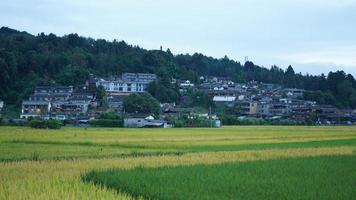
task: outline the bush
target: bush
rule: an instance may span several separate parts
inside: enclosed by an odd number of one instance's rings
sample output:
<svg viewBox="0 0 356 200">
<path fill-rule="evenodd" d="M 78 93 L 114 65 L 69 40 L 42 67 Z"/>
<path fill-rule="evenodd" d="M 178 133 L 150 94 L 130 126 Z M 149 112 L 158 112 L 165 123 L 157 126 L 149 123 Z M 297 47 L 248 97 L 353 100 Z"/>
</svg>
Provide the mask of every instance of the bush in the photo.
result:
<svg viewBox="0 0 356 200">
<path fill-rule="evenodd" d="M 30 122 L 30 126 L 31 128 L 44 129 L 60 129 L 62 126 L 62 122 L 61 122 L 57 120 L 40 120 L 36 119 L 31 121 Z"/>
<path fill-rule="evenodd" d="M 50 129 L 60 129 L 62 126 L 62 122 L 57 120 L 48 120 L 47 123 L 47 127 Z"/>
<path fill-rule="evenodd" d="M 112 112 L 105 112 L 107 113 L 103 113 L 97 118 L 99 119 L 103 119 L 116 120 L 120 120 L 120 116 L 116 113 Z"/>
<path fill-rule="evenodd" d="M 90 123 L 90 125 L 97 127 L 114 127 L 112 128 L 119 127 L 123 127 L 123 120 L 121 119 L 114 120 L 110 119 L 95 119 L 97 120 L 92 120 L 88 123 Z"/>
<path fill-rule="evenodd" d="M 46 123 L 45 121 L 34 119 L 36 120 L 31 120 L 30 123 L 30 127 L 33 128 L 42 129 L 47 128 Z"/>
<path fill-rule="evenodd" d="M 183 117 L 173 118 L 169 118 L 167 121 L 170 123 L 174 124 L 174 127 L 178 128 L 187 127 L 215 127 L 215 120 L 208 119 L 203 117 L 193 116 L 181 116 Z"/>
<path fill-rule="evenodd" d="M 252 118 L 240 118 L 236 116 L 226 115 L 221 117 L 223 126 L 224 125 L 271 125 L 281 125 L 288 126 L 307 125 L 314 125 L 316 124 L 311 121 L 301 121 L 289 119 L 272 119 Z"/>
</svg>

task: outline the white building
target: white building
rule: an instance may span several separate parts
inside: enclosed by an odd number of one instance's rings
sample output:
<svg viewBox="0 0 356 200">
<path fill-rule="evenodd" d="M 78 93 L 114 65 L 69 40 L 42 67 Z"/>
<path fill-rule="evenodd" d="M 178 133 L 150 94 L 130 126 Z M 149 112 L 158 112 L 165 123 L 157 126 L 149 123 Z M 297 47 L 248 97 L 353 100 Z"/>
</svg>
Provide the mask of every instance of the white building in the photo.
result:
<svg viewBox="0 0 356 200">
<path fill-rule="evenodd" d="M 216 102 L 234 102 L 236 99 L 236 97 L 234 96 L 214 96 L 213 101 Z"/>
<path fill-rule="evenodd" d="M 186 81 L 180 84 L 181 89 L 182 88 L 185 88 L 194 87 L 194 84 L 192 83 L 188 80 L 186 80 Z"/>
<path fill-rule="evenodd" d="M 305 90 L 301 89 L 286 88 L 285 91 L 286 95 L 290 97 L 302 97 L 304 94 Z"/>
<path fill-rule="evenodd" d="M 1 112 L 4 106 L 4 102 L 0 100 L 0 112 Z"/>
<path fill-rule="evenodd" d="M 224 105 L 230 107 L 234 106 L 236 99 L 236 97 L 234 96 L 215 96 L 214 95 L 213 100 L 216 105 Z"/>
<path fill-rule="evenodd" d="M 156 79 L 156 75 L 152 74 L 144 74 L 140 73 L 136 74 L 130 73 L 124 73 L 121 78 L 113 80 L 108 80 L 100 79 L 100 80 L 96 82 L 97 87 L 99 86 L 103 86 L 106 91 L 110 93 L 140 93 L 145 91 L 149 84 L 150 83 Z"/>
<path fill-rule="evenodd" d="M 144 118 L 133 117 L 131 118 L 125 118 L 124 121 L 124 127 L 129 128 L 142 128 L 146 127 L 157 128 L 171 128 L 171 124 L 170 126 L 165 120 L 155 120 L 152 116 L 148 116 Z"/>
<path fill-rule="evenodd" d="M 20 118 L 24 118 L 26 119 L 30 117 L 42 117 L 48 115 L 50 111 L 51 107 L 51 103 L 47 101 L 23 101 L 22 106 L 22 110 Z"/>
</svg>

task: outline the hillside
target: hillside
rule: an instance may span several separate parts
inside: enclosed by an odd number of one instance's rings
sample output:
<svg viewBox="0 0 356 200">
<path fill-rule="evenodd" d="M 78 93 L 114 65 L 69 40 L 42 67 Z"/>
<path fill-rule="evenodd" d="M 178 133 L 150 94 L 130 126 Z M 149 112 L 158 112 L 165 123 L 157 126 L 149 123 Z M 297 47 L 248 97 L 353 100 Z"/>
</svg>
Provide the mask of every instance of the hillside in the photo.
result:
<svg viewBox="0 0 356 200">
<path fill-rule="evenodd" d="M 197 81 L 199 76 L 212 76 L 229 77 L 236 82 L 246 82 L 254 80 L 260 82 L 280 84 L 286 87 L 304 89 L 318 92 L 306 92 L 305 99 L 315 100 L 322 104 L 331 104 L 343 108 L 356 108 L 356 82 L 353 76 L 342 71 L 330 72 L 327 76 L 323 75 L 314 76 L 295 73 L 291 66 L 284 70 L 274 65 L 269 69 L 247 62 L 243 64 L 225 57 L 220 59 L 210 57 L 197 53 L 190 55 L 184 54 L 173 55 L 170 50 L 148 50 L 135 46 L 130 45 L 123 41 L 111 41 L 81 37 L 76 34 L 71 34 L 61 37 L 51 34 L 47 35 L 42 33 L 36 36 L 8 28 L 3 26 L 0 30 L 0 98 L 10 105 L 20 105 L 21 101 L 31 93 L 36 85 L 42 84 L 47 85 L 51 84 L 72 85 L 82 84 L 88 79 L 90 74 L 103 77 L 113 75 L 118 75 L 124 72 L 135 72 L 154 73 L 163 78 L 173 78 Z"/>
</svg>

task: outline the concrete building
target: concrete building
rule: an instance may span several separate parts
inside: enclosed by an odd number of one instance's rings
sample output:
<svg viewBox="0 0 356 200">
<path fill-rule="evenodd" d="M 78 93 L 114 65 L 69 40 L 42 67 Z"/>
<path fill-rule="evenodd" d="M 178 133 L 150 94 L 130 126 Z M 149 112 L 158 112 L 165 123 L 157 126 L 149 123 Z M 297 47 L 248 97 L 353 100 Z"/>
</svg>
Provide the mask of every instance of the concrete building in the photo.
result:
<svg viewBox="0 0 356 200">
<path fill-rule="evenodd" d="M 0 100 L 0 115 L 1 117 L 1 112 L 4 107 L 4 102 Z"/>
<path fill-rule="evenodd" d="M 121 78 L 116 78 L 109 80 L 107 80 L 101 79 L 96 82 L 97 87 L 102 86 L 105 90 L 106 91 L 110 93 L 140 93 L 145 91 L 149 84 L 150 83 L 156 79 L 156 75 L 154 74 L 146 74 L 140 73 L 136 74 L 132 73 L 124 73 Z"/>
<path fill-rule="evenodd" d="M 151 82 L 156 80 L 157 76 L 155 74 L 139 73 L 123 73 L 122 76 L 122 80 L 127 82 L 134 81 L 143 83 L 148 84 Z"/>
<path fill-rule="evenodd" d="M 128 96 L 126 95 L 109 95 L 107 98 L 108 107 L 110 111 L 118 112 L 123 110 L 123 103 L 124 99 Z"/>
<path fill-rule="evenodd" d="M 132 117 L 124 118 L 124 127 L 129 128 L 169 128 L 172 126 L 169 126 L 167 122 L 163 120 L 155 120 L 152 116 L 148 116 L 144 118 L 142 117 Z"/>
<path fill-rule="evenodd" d="M 180 84 L 180 87 L 184 89 L 185 88 L 193 87 L 196 86 L 192 83 L 190 82 L 192 81 L 187 80 L 186 81 Z"/>
<path fill-rule="evenodd" d="M 41 117 L 45 116 L 49 114 L 51 109 L 51 103 L 48 101 L 23 101 L 22 106 L 22 111 L 20 117 L 20 118 L 24 118 L 26 119 L 30 117 Z"/>
<path fill-rule="evenodd" d="M 214 95 L 213 100 L 216 105 L 224 106 L 233 107 L 235 104 L 236 97 L 234 96 L 215 96 Z"/>
<path fill-rule="evenodd" d="M 305 90 L 301 89 L 296 89 L 294 88 L 290 89 L 292 88 L 289 88 L 285 89 L 285 94 L 290 97 L 295 97 L 295 98 L 299 97 L 303 97 Z"/>
<path fill-rule="evenodd" d="M 35 117 L 60 119 L 63 120 L 63 119 L 76 117 L 84 113 L 87 113 L 89 105 L 94 99 L 94 94 L 87 92 L 83 89 L 78 89 L 74 90 L 72 86 L 57 86 L 53 87 L 49 86 L 40 86 L 36 87 L 34 93 L 30 96 L 28 100 L 22 102 L 22 107 L 21 118 Z"/>
</svg>

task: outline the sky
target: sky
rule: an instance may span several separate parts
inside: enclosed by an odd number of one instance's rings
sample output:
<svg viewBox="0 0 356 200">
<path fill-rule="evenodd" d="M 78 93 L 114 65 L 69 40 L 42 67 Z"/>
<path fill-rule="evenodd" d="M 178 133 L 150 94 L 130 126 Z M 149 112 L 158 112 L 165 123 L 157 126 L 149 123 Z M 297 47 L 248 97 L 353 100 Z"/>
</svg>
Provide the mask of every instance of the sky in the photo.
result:
<svg viewBox="0 0 356 200">
<path fill-rule="evenodd" d="M 291 64 L 296 72 L 315 74 L 327 73 L 330 71 L 343 70 L 356 76 L 356 0 L 219 0 L 92 0 L 0 0 L 0 26 L 5 26 L 34 34 L 42 33 L 53 33 L 60 36 L 71 33 L 77 33 L 82 36 L 95 38 L 125 40 L 128 44 L 138 45 L 147 49 L 169 48 L 174 54 L 199 52 L 209 56 L 220 58 L 225 56 L 243 63 L 246 56 L 254 63 L 268 68 L 274 64 L 284 69 Z"/>
</svg>

